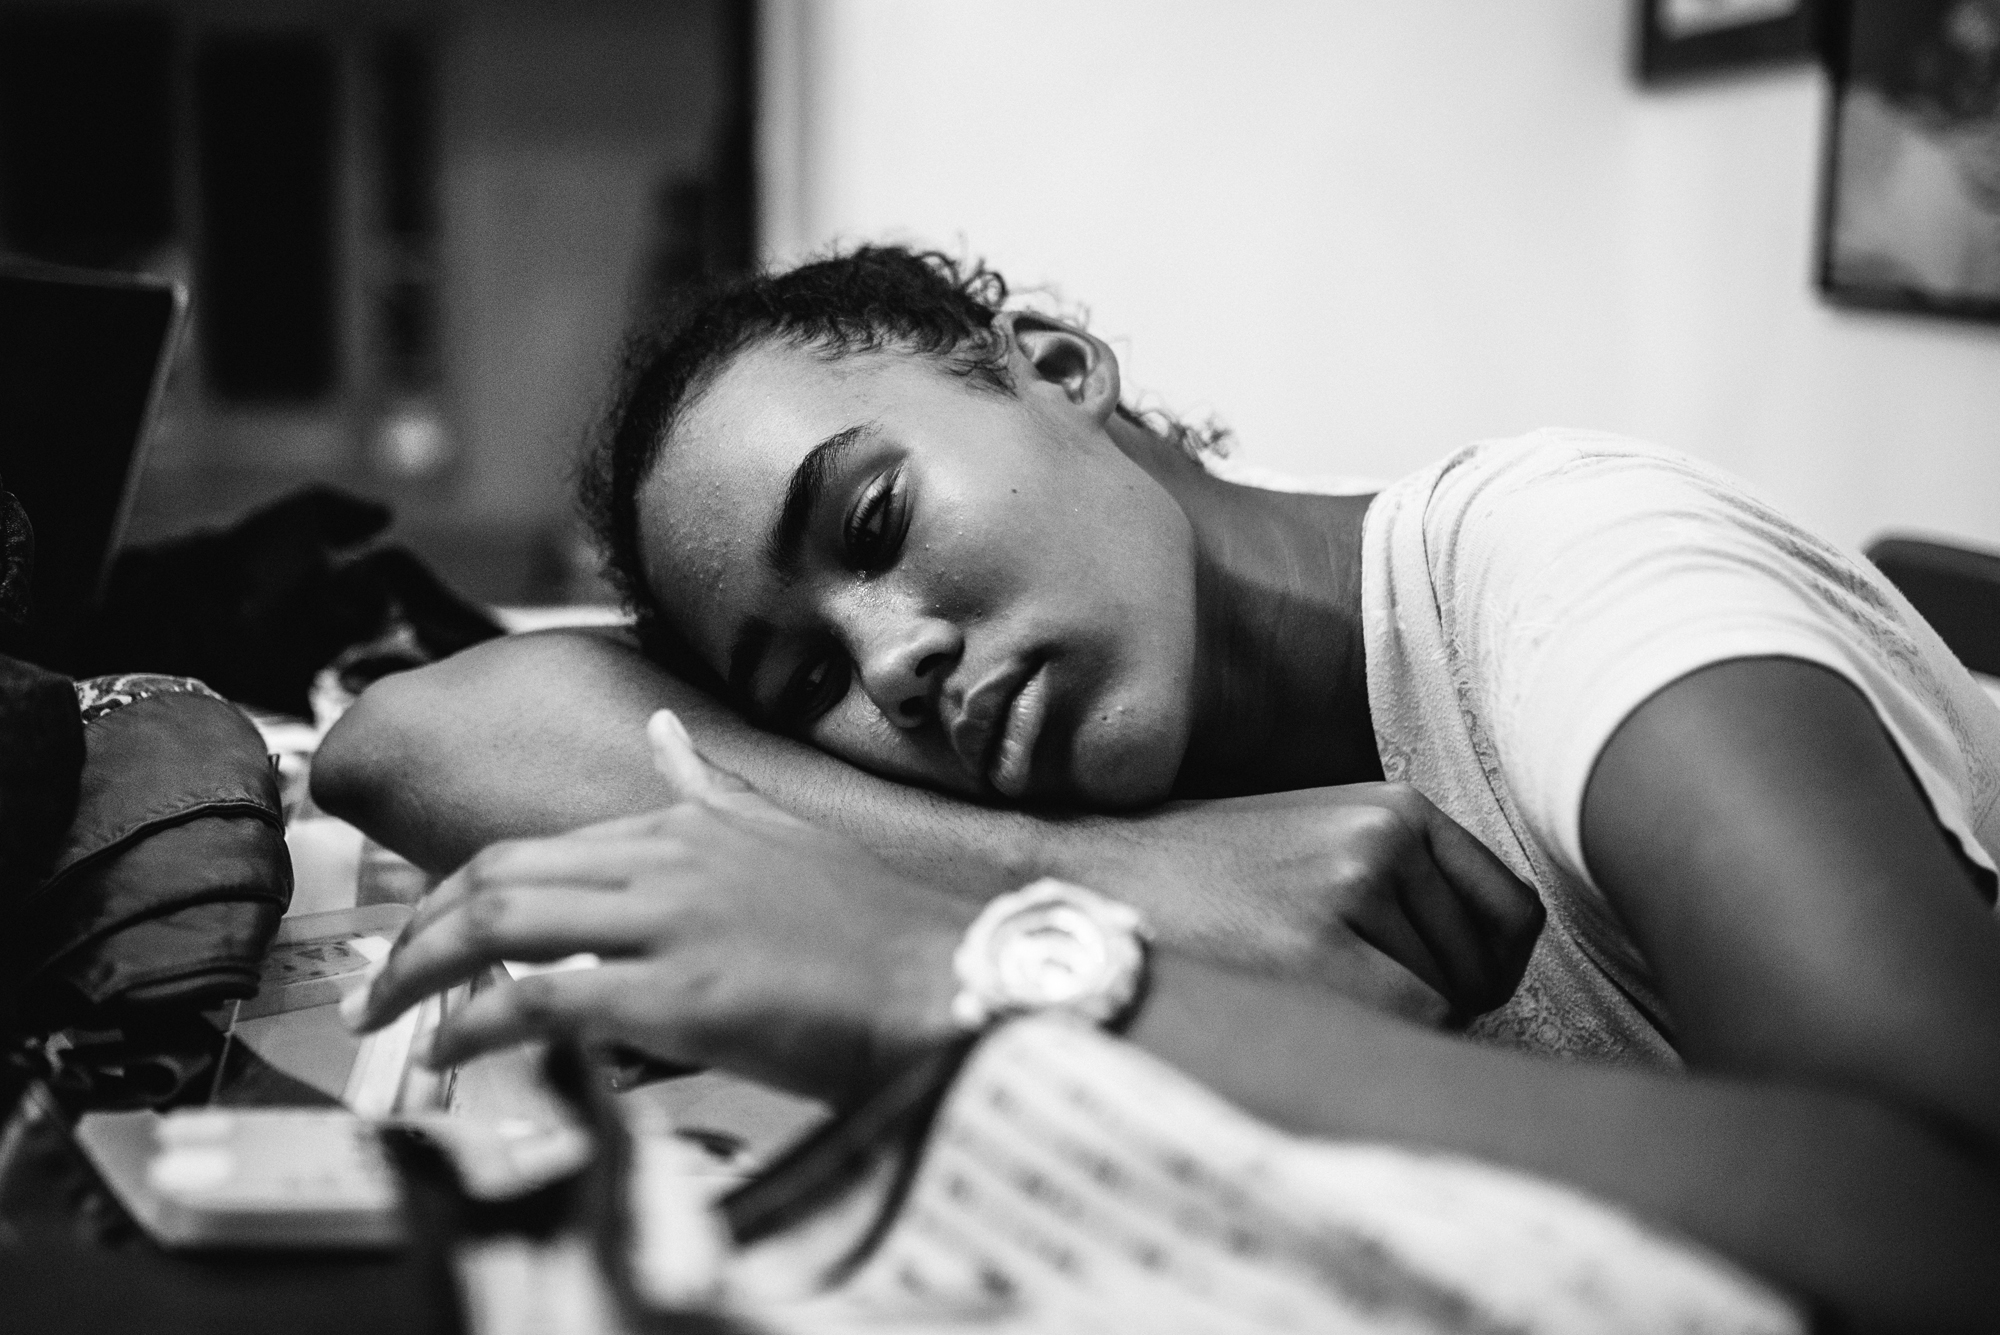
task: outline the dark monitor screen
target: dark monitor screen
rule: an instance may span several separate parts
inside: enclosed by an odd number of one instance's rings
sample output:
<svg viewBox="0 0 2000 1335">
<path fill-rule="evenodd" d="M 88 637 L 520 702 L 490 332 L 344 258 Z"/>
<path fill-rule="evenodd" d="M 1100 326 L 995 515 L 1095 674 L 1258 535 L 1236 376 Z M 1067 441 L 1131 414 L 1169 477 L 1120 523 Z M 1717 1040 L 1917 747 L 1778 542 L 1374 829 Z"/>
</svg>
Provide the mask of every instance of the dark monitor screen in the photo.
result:
<svg viewBox="0 0 2000 1335">
<path fill-rule="evenodd" d="M 0 482 L 18 498 L 34 530 L 35 558 L 26 656 L 48 660 L 99 595 L 136 481 L 139 454 L 186 306 L 183 290 L 166 280 L 74 271 L 0 261 Z"/>
</svg>

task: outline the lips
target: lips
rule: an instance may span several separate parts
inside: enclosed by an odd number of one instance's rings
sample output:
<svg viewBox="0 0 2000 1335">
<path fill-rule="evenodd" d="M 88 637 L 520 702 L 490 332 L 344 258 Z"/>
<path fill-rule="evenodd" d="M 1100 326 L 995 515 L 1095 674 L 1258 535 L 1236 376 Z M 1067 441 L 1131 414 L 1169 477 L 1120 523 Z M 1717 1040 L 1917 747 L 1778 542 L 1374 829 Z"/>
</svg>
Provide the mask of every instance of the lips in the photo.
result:
<svg viewBox="0 0 2000 1335">
<path fill-rule="evenodd" d="M 1048 691 L 1046 669 L 1037 669 L 1015 694 L 1006 711 L 1004 725 L 995 744 L 988 777 L 995 789 L 1010 798 L 1019 799 L 1026 796 L 1031 779 L 1035 744 L 1040 737 L 1047 713 Z"/>
<path fill-rule="evenodd" d="M 980 777 L 1004 796 L 1017 799 L 1025 795 L 1031 778 L 1033 753 L 1047 717 L 1048 693 L 1045 664 L 1033 658 L 1013 663 L 986 678 L 966 696 L 962 709 L 947 724 L 947 735 L 958 758 L 970 773 Z"/>
</svg>

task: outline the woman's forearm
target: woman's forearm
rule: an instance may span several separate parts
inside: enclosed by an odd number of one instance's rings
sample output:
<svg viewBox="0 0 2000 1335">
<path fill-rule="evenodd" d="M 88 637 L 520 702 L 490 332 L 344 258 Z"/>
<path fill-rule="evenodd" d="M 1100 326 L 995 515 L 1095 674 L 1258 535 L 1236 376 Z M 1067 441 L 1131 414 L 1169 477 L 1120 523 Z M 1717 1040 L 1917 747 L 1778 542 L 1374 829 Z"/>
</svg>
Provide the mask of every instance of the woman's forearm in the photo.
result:
<svg viewBox="0 0 2000 1335">
<path fill-rule="evenodd" d="M 653 710 L 672 708 L 712 762 L 737 773 L 795 814 L 858 839 L 905 872 L 941 888 L 983 896 L 1017 884 L 1051 842 L 1033 817 L 975 806 L 876 778 L 808 747 L 751 727 L 727 707 L 648 662 L 626 640 L 601 632 L 550 632 L 489 642 L 427 667 L 389 677 L 369 689 L 326 737 L 314 762 L 313 791 L 318 804 L 431 871 L 449 871 L 485 845 L 504 839 L 543 836 L 665 805 L 672 796 L 653 769 L 643 726 Z"/>
<path fill-rule="evenodd" d="M 672 799 L 652 765 L 643 725 L 661 707 L 675 710 L 707 758 L 741 777 L 795 815 L 860 840 L 901 871 L 940 888 L 984 897 L 1046 873 L 1101 882 L 1106 890 L 1132 890 L 1112 883 L 1148 836 L 1114 817 L 1047 818 L 971 803 L 879 778 L 810 747 L 753 727 L 731 709 L 648 661 L 622 636 L 608 632 L 558 631 L 489 641 L 438 663 L 385 678 L 367 690 L 323 741 L 312 768 L 317 803 L 430 871 L 447 872 L 490 842 L 562 833 L 585 824 L 654 809 Z"/>
<path fill-rule="evenodd" d="M 856 839 L 913 880 L 979 900 L 1041 875 L 1058 875 L 1122 897 L 1143 910 L 1162 940 L 1227 962 L 1317 980 L 1406 1015 L 1440 1019 L 1452 1005 L 1467 1014 L 1492 1006 L 1510 990 L 1540 925 L 1540 904 L 1499 863 L 1413 792 L 1394 785 L 1365 785 L 1171 806 L 1135 816 L 1044 816 L 984 807 L 881 779 L 801 744 L 755 729 L 724 705 L 669 676 L 620 638 L 598 633 L 560 632 L 491 641 L 437 664 L 388 678 L 368 690 L 323 742 L 314 764 L 313 791 L 321 805 L 428 869 L 443 873 L 497 840 L 545 836 L 667 805 L 674 796 L 653 768 L 644 725 L 653 710 L 672 708 L 710 761 L 734 772 L 793 814 Z M 1417 881 L 1448 889 L 1489 949 L 1485 976 L 1435 977 L 1420 942 L 1392 930 L 1360 931 L 1386 905 L 1400 916 L 1402 887 Z"/>
<path fill-rule="evenodd" d="M 1130 1038 L 1262 1117 L 1302 1133 L 1434 1147 L 1562 1180 L 1687 1234 L 1835 1312 L 1856 1329 L 1984 1329 L 2000 1303 L 2000 1181 L 1991 1162 L 1968 1155 L 1902 1112 L 1836 1091 L 1788 1085 L 1670 1077 L 1526 1056 L 1428 1032 L 1312 989 L 1237 973 L 1163 953 L 1148 1003 Z"/>
</svg>

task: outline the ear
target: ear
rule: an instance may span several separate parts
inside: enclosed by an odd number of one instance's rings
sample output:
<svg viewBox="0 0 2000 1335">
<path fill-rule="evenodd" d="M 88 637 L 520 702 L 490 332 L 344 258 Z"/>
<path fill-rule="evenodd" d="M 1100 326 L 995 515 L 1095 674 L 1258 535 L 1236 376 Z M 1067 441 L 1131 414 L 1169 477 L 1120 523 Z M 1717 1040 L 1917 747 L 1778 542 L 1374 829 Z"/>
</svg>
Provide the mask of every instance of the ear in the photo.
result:
<svg viewBox="0 0 2000 1335">
<path fill-rule="evenodd" d="M 1012 311 L 998 314 L 994 323 L 1029 370 L 1034 384 L 1057 390 L 1069 401 L 1101 423 L 1109 420 L 1118 407 L 1121 391 L 1120 374 L 1116 356 L 1106 343 L 1081 329 L 1032 312 Z"/>
</svg>

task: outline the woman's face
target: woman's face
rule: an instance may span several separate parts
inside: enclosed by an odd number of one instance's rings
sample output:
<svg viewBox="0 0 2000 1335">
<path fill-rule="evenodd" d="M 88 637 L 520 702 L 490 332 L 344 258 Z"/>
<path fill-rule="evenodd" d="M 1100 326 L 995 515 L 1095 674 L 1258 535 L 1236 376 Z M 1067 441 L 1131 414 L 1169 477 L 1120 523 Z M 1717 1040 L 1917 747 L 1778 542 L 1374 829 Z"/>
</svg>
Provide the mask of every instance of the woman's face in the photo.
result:
<svg viewBox="0 0 2000 1335">
<path fill-rule="evenodd" d="M 1195 637 L 1193 539 L 1187 520 L 1168 493 L 1115 445 L 1107 428 L 1118 390 L 1114 362 L 1108 378 L 1048 379 L 1017 345 L 1012 395 L 973 385 L 916 356 L 890 351 L 827 359 L 783 345 L 758 345 L 738 356 L 684 414 L 639 493 L 640 530 L 650 582 L 667 613 L 752 718 L 884 775 L 989 799 L 1128 807 L 1167 796 L 1191 730 Z"/>
</svg>

